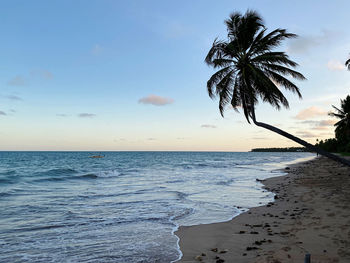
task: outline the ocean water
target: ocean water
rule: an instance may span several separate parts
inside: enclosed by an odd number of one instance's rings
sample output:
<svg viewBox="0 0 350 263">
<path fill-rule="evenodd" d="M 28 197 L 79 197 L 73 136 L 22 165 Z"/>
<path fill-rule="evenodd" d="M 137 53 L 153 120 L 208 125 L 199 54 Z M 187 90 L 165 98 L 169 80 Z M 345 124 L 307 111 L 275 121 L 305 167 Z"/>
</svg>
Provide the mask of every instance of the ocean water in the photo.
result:
<svg viewBox="0 0 350 263">
<path fill-rule="evenodd" d="M 0 152 L 0 262 L 119 262 L 124 263 L 149 262 L 174 262 L 182 256 L 178 248 L 178 238 L 173 234 L 179 225 L 191 225 L 226 221 L 248 208 L 264 204 L 273 200 L 273 194 L 263 190 L 256 178 L 262 179 L 283 174 L 279 169 L 297 160 L 312 158 L 315 155 L 308 153 L 265 153 L 173 152 L 104 152 L 105 157 L 100 159 L 88 158 L 95 153 L 81 152 Z"/>
</svg>

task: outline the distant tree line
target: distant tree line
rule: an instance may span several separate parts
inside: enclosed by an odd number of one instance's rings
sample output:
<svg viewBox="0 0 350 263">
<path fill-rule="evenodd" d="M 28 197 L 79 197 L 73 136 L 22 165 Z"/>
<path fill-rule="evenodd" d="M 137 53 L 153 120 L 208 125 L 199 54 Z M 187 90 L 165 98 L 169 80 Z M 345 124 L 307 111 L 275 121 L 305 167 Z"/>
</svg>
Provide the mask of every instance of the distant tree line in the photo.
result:
<svg viewBox="0 0 350 263">
<path fill-rule="evenodd" d="M 255 148 L 250 151 L 254 152 L 309 152 L 309 150 L 307 148 L 303 147 L 287 147 L 283 148 Z"/>
</svg>

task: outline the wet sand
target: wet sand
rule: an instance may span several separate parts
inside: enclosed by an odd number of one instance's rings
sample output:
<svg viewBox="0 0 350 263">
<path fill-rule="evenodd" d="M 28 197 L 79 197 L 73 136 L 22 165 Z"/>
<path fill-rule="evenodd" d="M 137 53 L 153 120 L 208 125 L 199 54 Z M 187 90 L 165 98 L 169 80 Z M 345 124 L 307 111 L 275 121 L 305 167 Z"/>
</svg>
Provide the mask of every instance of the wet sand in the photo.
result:
<svg viewBox="0 0 350 263">
<path fill-rule="evenodd" d="M 214 262 L 218 263 L 227 262 L 241 263 L 245 262 L 266 263 L 275 263 L 304 262 L 305 253 L 310 253 L 312 263 L 350 262 L 350 168 L 337 163 L 331 160 L 322 157 L 311 161 L 290 166 L 287 175 L 267 179 L 262 182 L 269 191 L 276 193 L 276 198 L 274 202 L 264 206 L 253 208 L 228 222 L 186 227 L 180 227 L 176 234 L 180 239 L 180 247 L 183 253 L 183 257 L 179 262 Z"/>
</svg>

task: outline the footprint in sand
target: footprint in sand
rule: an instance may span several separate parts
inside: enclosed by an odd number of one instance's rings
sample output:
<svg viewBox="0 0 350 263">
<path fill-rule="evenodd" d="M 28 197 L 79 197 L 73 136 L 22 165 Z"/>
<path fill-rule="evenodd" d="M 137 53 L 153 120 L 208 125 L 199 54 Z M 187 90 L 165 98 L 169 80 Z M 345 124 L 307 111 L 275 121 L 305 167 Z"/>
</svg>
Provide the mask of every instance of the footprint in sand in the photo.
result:
<svg viewBox="0 0 350 263">
<path fill-rule="evenodd" d="M 328 213 L 327 216 L 330 217 L 334 217 L 335 215 L 335 213 Z"/>
</svg>

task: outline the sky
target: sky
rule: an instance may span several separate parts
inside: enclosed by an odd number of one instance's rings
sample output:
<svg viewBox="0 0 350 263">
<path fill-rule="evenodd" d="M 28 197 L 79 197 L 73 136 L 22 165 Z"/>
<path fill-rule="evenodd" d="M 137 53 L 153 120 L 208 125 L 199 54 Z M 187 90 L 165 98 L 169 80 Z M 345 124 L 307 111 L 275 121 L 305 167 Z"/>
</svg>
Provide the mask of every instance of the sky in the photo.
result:
<svg viewBox="0 0 350 263">
<path fill-rule="evenodd" d="M 224 20 L 234 11 L 245 13 L 248 9 L 255 10 L 263 17 L 268 31 L 281 27 L 300 36 L 296 39 L 285 41 L 278 49 L 285 52 L 300 65 L 297 70 L 305 75 L 306 81 L 296 82 L 303 96 L 302 101 L 288 91 L 284 92 L 290 103 L 290 108 L 278 111 L 269 105 L 260 102 L 256 109 L 257 119 L 276 126 L 309 142 L 334 137 L 334 124 L 336 120 L 326 114 L 350 93 L 350 71 L 346 70 L 344 64 L 350 53 L 350 30 L 348 24 L 349 1 L 274 1 L 270 0 L 242 1 L 225 1 L 196 0 L 158 1 L 148 0 L 130 1 L 94 0 L 79 1 L 63 0 L 39 1 L 10 0 L 1 2 L 0 19 L 1 44 L 0 53 L 0 150 L 138 151 L 247 151 L 259 147 L 289 147 L 297 144 L 268 130 L 247 123 L 242 112 L 238 113 L 229 108 L 222 119 L 218 109 L 218 100 L 210 100 L 206 90 L 206 82 L 215 71 L 203 62 L 215 38 L 225 39 L 227 35 Z"/>
</svg>

